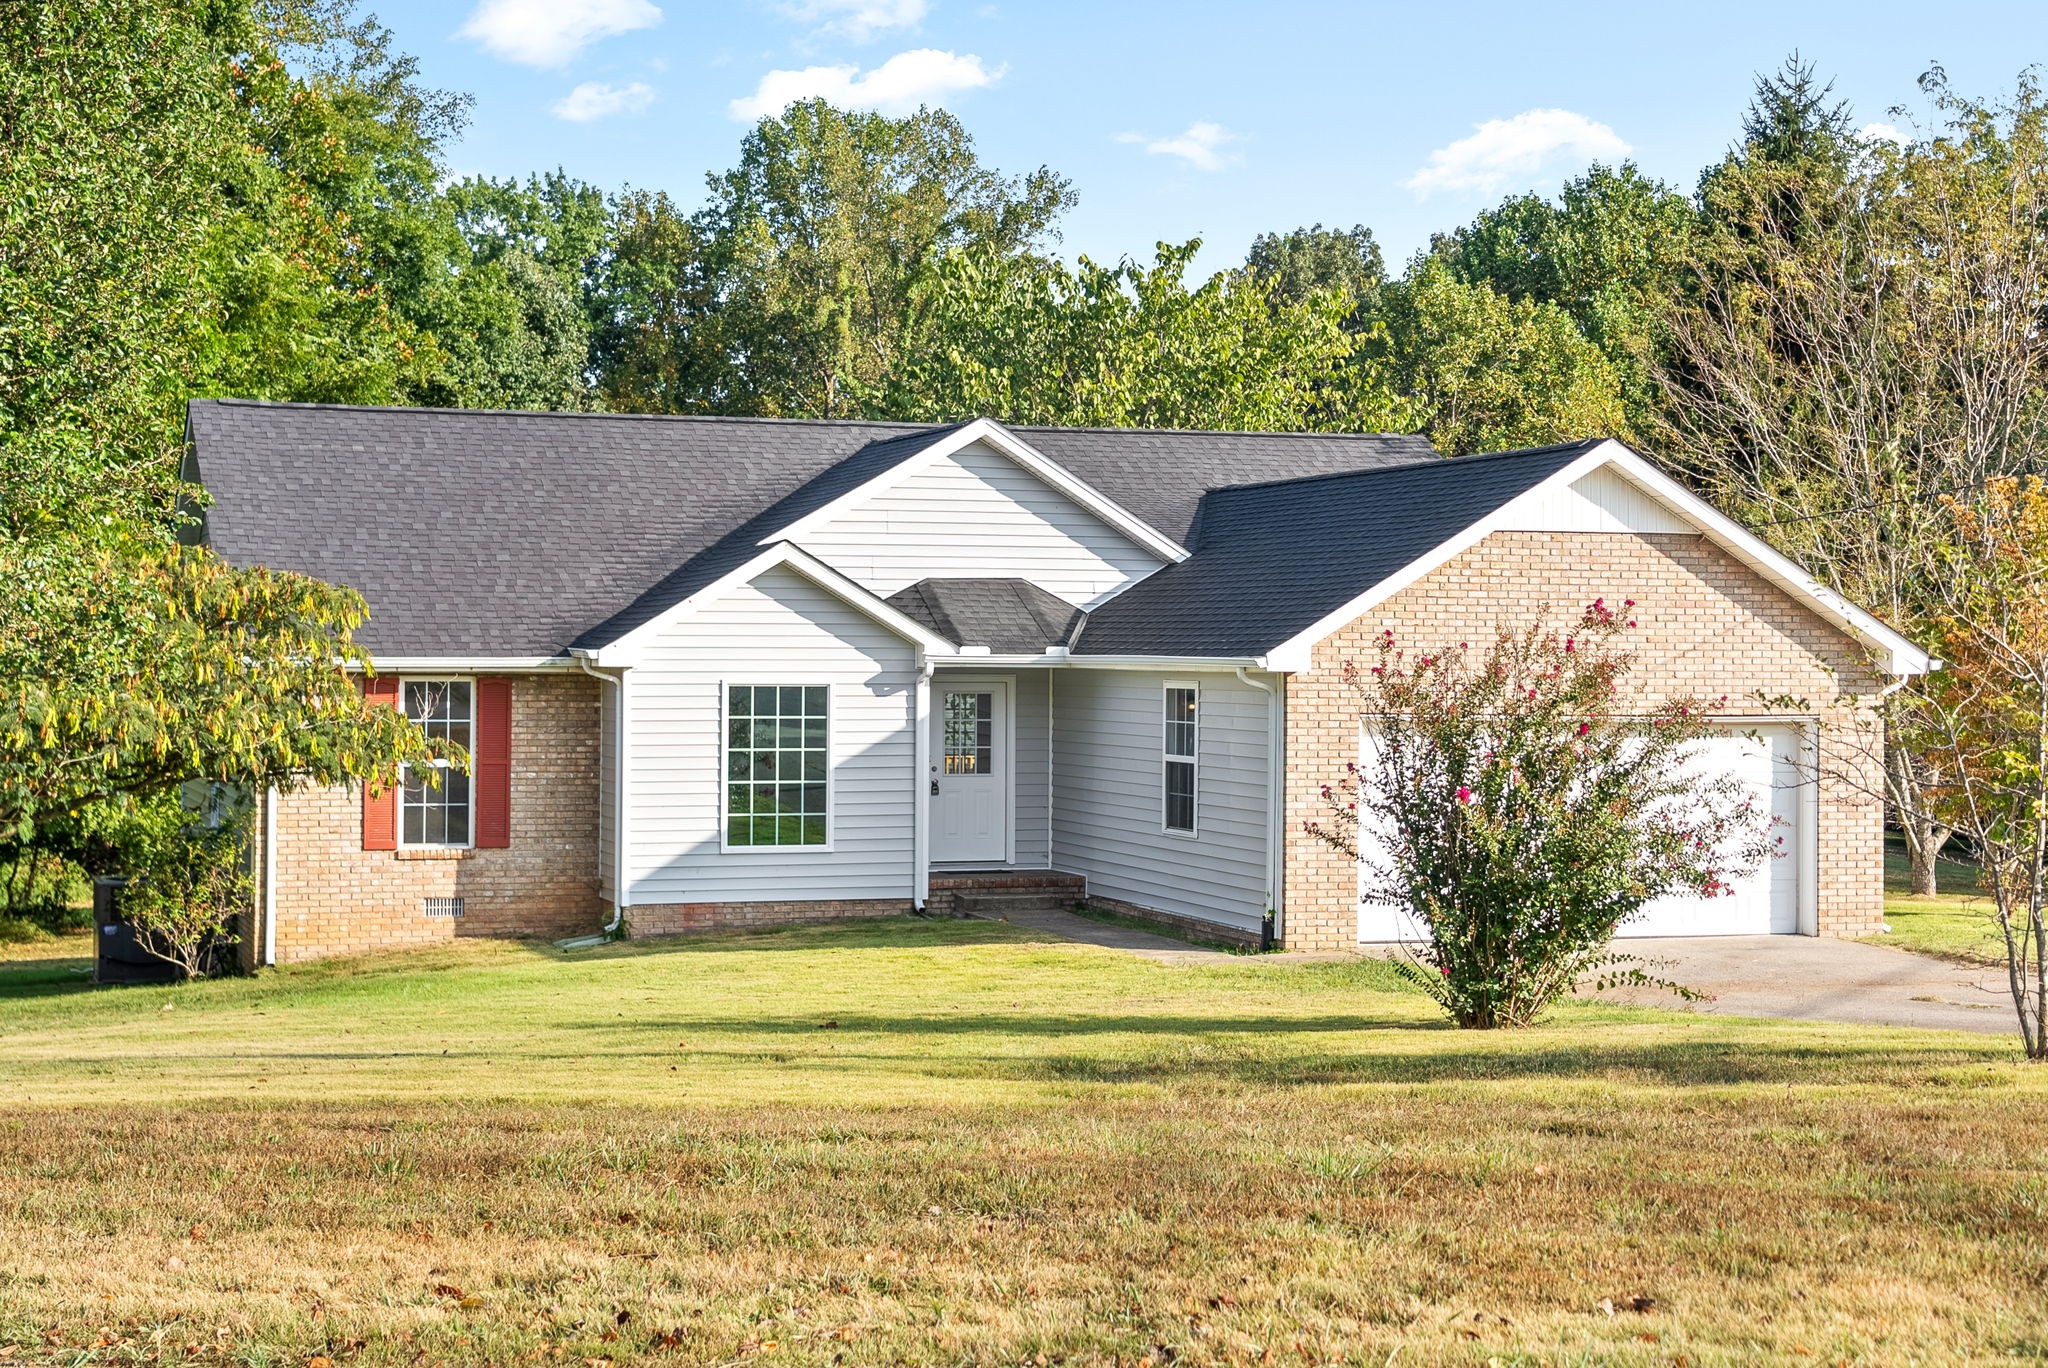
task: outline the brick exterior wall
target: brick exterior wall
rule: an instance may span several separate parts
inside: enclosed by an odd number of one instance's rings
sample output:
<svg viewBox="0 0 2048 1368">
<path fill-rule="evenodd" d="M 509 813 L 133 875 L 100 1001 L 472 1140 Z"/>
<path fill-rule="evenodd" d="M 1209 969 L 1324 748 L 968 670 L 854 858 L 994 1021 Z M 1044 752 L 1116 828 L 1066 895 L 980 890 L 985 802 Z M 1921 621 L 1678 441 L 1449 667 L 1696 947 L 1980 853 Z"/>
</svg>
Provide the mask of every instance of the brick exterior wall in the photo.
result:
<svg viewBox="0 0 2048 1368">
<path fill-rule="evenodd" d="M 1875 932 L 1882 920 L 1882 821 L 1880 724 L 1855 696 L 1872 696 L 1884 683 L 1870 671 L 1857 642 L 1764 580 L 1701 535 L 1501 532 L 1492 535 L 1314 647 L 1312 670 L 1289 679 L 1286 707 L 1287 769 L 1283 939 L 1290 950 L 1351 950 L 1357 946 L 1357 874 L 1351 862 L 1304 832 L 1304 824 L 1324 815 L 1320 789 L 1359 756 L 1359 711 L 1356 694 L 1342 680 L 1343 661 L 1373 662 L 1379 634 L 1389 627 L 1409 650 L 1468 641 L 1479 647 L 1497 627 L 1523 628 L 1545 609 L 1563 627 L 1592 599 L 1635 600 L 1637 666 L 1632 682 L 1651 697 L 1729 698 L 1728 712 L 1745 716 L 1820 717 L 1821 780 L 1818 798 L 1818 929 L 1822 935 L 1851 936 Z M 1763 705 L 1757 692 L 1808 703 L 1803 709 Z"/>
<path fill-rule="evenodd" d="M 511 686 L 511 844 L 502 849 L 365 851 L 362 847 L 362 797 L 357 787 L 308 789 L 281 795 L 276 810 L 277 860 L 274 910 L 277 960 L 284 963 L 439 943 L 460 936 L 567 936 L 597 931 L 607 917 L 598 895 L 598 682 L 586 675 L 516 675 Z M 462 897 L 466 911 L 461 918 L 426 916 L 426 898 Z M 262 815 L 259 811 L 254 869 L 262 871 Z"/>
<path fill-rule="evenodd" d="M 763 929 L 788 925 L 846 919 L 907 915 L 913 910 L 909 898 L 660 904 L 634 904 L 627 908 L 623 927 L 630 938 L 684 934 L 694 932 Z"/>
</svg>

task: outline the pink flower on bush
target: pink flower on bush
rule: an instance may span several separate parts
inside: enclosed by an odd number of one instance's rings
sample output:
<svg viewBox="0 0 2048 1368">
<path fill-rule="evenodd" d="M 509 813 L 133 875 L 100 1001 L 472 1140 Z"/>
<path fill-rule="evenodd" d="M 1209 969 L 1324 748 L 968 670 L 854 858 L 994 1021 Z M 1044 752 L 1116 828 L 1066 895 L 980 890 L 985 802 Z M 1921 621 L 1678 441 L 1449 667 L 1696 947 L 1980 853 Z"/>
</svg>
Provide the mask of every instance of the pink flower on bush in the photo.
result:
<svg viewBox="0 0 2048 1368">
<path fill-rule="evenodd" d="M 1456 799 L 1463 804 L 1469 804 L 1475 801 L 1475 795 L 1469 786 L 1461 785 L 1456 791 Z"/>
</svg>

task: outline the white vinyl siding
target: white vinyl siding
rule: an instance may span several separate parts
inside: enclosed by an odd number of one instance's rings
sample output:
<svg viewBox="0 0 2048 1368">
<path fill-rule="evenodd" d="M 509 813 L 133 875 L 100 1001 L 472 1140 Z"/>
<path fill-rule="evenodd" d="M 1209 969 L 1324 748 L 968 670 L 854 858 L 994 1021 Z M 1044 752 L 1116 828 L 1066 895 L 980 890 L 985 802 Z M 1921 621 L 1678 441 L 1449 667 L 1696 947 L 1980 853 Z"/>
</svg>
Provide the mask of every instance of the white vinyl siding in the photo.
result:
<svg viewBox="0 0 2048 1368">
<path fill-rule="evenodd" d="M 909 897 L 913 885 L 914 655 L 910 644 L 834 595 L 786 567 L 773 569 L 671 625 L 649 644 L 631 674 L 631 765 L 630 880 L 634 904 Z M 830 849 L 772 848 L 722 850 L 720 813 L 724 782 L 723 689 L 740 682 L 826 685 L 831 688 L 832 839 Z"/>
<path fill-rule="evenodd" d="M 1266 908 L 1270 696 L 1227 675 L 1201 675 L 1196 835 L 1164 831 L 1162 700 L 1170 676 L 1142 671 L 1058 671 L 1054 691 L 1053 867 L 1086 876 L 1090 892 L 1159 911 L 1198 917 L 1246 931 L 1257 931 Z"/>
<path fill-rule="evenodd" d="M 800 539 L 802 548 L 879 595 L 885 596 L 928 578 L 1022 578 L 1079 606 L 1091 606 L 1160 568 L 1162 560 L 995 450 L 977 443 L 920 470 Z"/>
<path fill-rule="evenodd" d="M 1619 533 L 1695 533 L 1699 530 L 1612 466 L 1603 466 L 1566 485 L 1545 489 L 1502 523 L 1502 530 Z"/>
</svg>

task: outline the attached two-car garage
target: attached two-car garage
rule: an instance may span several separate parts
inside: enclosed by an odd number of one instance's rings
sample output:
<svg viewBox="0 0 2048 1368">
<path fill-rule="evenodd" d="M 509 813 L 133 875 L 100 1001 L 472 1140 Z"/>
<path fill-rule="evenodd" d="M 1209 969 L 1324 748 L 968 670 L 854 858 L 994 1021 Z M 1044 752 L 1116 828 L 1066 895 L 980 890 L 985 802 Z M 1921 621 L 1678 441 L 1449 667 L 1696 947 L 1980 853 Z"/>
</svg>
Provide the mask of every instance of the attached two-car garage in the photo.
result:
<svg viewBox="0 0 2048 1368">
<path fill-rule="evenodd" d="M 1727 722 L 1697 748 L 1693 762 L 1704 768 L 1734 775 L 1772 820 L 1780 854 L 1752 872 L 1730 880 L 1732 892 L 1717 897 L 1674 896 L 1656 900 L 1618 932 L 1624 937 L 1713 936 L 1814 933 L 1815 879 L 1815 786 L 1806 756 L 1813 725 L 1809 722 Z M 1365 900 L 1368 860 L 1362 860 L 1359 941 L 1366 944 L 1420 939 L 1420 930 L 1405 909 Z M 1371 739 L 1368 731 L 1362 743 L 1361 770 L 1372 772 Z"/>
</svg>

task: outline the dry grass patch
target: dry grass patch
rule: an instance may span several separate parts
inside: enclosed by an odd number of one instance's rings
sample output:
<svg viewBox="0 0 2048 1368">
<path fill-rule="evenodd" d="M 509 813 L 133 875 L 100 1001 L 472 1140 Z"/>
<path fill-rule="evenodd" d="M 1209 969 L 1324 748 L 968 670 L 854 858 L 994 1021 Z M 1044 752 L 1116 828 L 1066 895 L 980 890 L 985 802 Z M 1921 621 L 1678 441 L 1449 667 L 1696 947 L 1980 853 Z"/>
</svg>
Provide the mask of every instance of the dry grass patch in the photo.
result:
<svg viewBox="0 0 2048 1368">
<path fill-rule="evenodd" d="M 563 956 L 508 946 L 466 946 L 422 959 L 311 968 L 240 984 L 0 999 L 0 1091 L 37 1100 L 0 1117 L 0 1332 L 22 1358 L 380 1364 L 564 1362 L 959 1363 L 1754 1363 L 2021 1362 L 2048 1351 L 2038 1292 L 2047 1276 L 2048 1157 L 2038 1137 L 2042 1084 L 2000 1041 L 1579 1006 L 1524 1036 L 1474 1037 L 1444 1030 L 1377 965 L 1232 965 L 1188 971 L 987 926 L 899 923 Z"/>
</svg>

